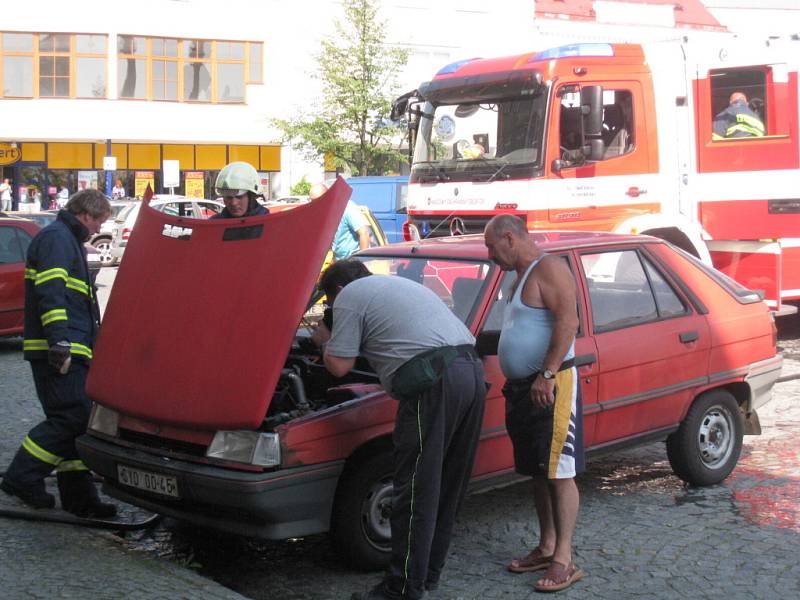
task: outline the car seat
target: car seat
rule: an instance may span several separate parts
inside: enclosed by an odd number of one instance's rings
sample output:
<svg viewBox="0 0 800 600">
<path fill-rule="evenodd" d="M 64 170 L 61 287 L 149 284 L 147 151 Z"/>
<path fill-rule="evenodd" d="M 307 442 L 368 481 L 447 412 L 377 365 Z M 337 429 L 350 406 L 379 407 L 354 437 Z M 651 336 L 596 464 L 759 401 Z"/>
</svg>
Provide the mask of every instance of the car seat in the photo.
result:
<svg viewBox="0 0 800 600">
<path fill-rule="evenodd" d="M 629 134 L 625 126 L 623 114 L 621 106 L 615 104 L 604 106 L 604 129 L 603 138 L 605 149 L 603 159 L 611 158 L 619 156 L 625 153 L 628 145 Z"/>
</svg>

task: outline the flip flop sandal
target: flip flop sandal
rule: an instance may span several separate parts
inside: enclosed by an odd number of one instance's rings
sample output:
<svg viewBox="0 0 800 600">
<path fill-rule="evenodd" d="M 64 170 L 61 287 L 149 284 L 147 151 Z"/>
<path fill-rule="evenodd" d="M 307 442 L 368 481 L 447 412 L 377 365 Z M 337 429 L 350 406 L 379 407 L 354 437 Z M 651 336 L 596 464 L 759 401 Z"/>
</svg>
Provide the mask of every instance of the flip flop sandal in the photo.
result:
<svg viewBox="0 0 800 600">
<path fill-rule="evenodd" d="M 538 547 L 526 555 L 526 556 L 512 560 L 507 566 L 508 571 L 515 573 L 523 573 L 541 570 L 549 567 L 552 560 L 552 555 L 548 556 L 543 556 L 542 550 Z"/>
<path fill-rule="evenodd" d="M 567 588 L 584 577 L 586 574 L 573 563 L 568 566 L 558 562 L 552 561 L 548 569 L 543 577 L 539 581 L 546 579 L 554 583 L 548 585 L 537 582 L 534 586 L 534 589 L 539 592 L 556 592 Z"/>
</svg>

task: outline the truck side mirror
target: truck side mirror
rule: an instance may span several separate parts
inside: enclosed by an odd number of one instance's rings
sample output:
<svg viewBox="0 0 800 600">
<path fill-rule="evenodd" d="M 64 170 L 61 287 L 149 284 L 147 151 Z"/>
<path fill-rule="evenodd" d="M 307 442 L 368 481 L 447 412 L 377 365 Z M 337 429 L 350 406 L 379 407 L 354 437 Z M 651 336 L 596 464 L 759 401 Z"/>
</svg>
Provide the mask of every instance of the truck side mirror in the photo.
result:
<svg viewBox="0 0 800 600">
<path fill-rule="evenodd" d="M 587 86 L 581 88 L 581 108 L 583 124 L 583 132 L 585 137 L 591 139 L 598 138 L 602 135 L 603 113 L 603 88 L 600 86 Z"/>
</svg>

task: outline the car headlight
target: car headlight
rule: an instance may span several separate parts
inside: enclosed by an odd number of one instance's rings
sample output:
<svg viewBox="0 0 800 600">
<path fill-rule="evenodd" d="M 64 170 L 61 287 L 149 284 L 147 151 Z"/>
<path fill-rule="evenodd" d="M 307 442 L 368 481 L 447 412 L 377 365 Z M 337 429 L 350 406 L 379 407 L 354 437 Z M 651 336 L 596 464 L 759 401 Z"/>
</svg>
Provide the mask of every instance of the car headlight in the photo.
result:
<svg viewBox="0 0 800 600">
<path fill-rule="evenodd" d="M 118 429 L 119 413 L 113 410 L 96 403 L 94 403 L 91 412 L 87 429 L 94 431 L 113 437 L 118 436 Z"/>
<path fill-rule="evenodd" d="M 279 435 L 275 433 L 267 433 L 248 431 L 217 431 L 206 452 L 206 457 L 256 465 L 267 467 L 280 465 L 281 457 Z"/>
</svg>

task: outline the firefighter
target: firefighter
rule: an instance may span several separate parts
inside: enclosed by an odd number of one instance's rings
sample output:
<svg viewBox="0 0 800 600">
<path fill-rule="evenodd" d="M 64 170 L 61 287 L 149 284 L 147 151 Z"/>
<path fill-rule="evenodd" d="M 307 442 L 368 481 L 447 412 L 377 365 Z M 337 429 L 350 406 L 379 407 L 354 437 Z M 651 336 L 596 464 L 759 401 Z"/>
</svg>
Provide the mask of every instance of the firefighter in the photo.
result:
<svg viewBox="0 0 800 600">
<path fill-rule="evenodd" d="M 46 492 L 44 480 L 55 468 L 62 508 L 80 517 L 108 518 L 117 514 L 115 505 L 101 502 L 89 471 L 76 452 L 75 439 L 86 431 L 91 405 L 85 391 L 85 383 L 99 326 L 99 310 L 94 287 L 87 264 L 84 242 L 99 231 L 102 224 L 111 214 L 110 202 L 102 193 L 94 189 L 85 189 L 73 195 L 55 221 L 37 233 L 28 248 L 25 275 L 24 358 L 30 362 L 36 391 L 46 418 L 28 433 L 7 470 L 0 487 L 34 508 L 52 508 L 55 504 L 54 496 Z"/>
<path fill-rule="evenodd" d="M 226 208 L 218 214 L 211 217 L 211 219 L 230 218 L 239 218 L 260 215 L 266 215 L 269 211 L 257 201 L 259 195 L 259 175 L 253 166 L 246 162 L 238 161 L 227 164 L 219 173 L 215 185 L 215 193 L 222 198 Z"/>
<path fill-rule="evenodd" d="M 713 139 L 749 137 L 762 137 L 766 134 L 763 122 L 755 112 L 749 108 L 746 95 L 741 92 L 734 92 L 730 97 L 728 107 L 716 116 L 713 125 Z"/>
</svg>

